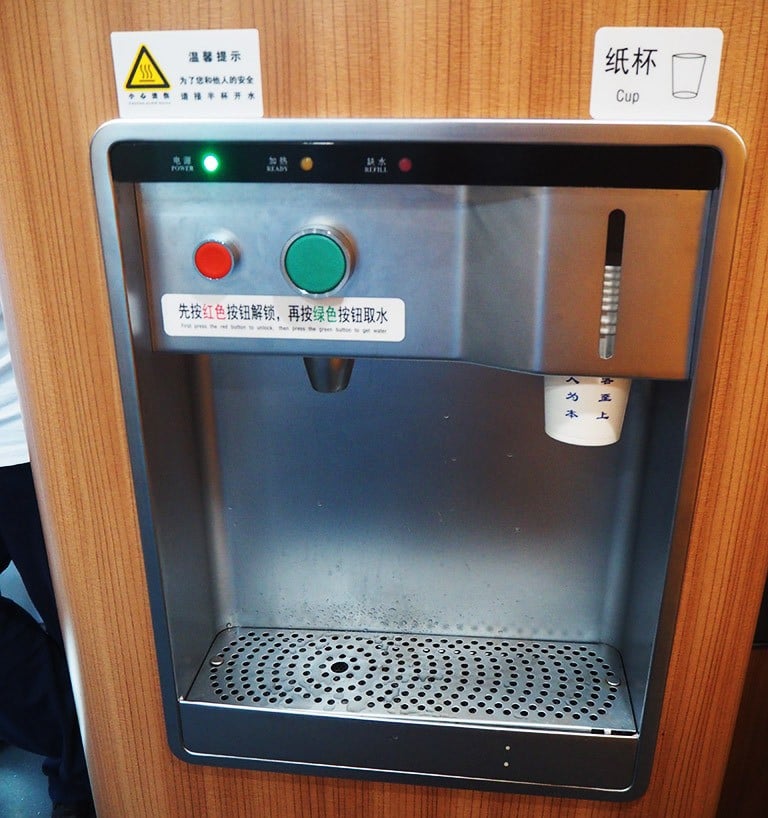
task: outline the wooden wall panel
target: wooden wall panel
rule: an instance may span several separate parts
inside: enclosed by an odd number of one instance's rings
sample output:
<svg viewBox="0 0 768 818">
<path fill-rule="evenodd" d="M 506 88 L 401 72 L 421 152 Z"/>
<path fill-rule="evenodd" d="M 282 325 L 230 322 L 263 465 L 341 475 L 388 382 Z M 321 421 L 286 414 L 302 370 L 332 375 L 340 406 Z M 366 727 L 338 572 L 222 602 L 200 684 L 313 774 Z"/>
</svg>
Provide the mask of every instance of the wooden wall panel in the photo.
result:
<svg viewBox="0 0 768 818">
<path fill-rule="evenodd" d="M 725 775 L 717 814 L 718 818 L 752 818 L 763 814 L 768 804 L 768 779 L 766 775 L 766 759 L 768 755 L 768 647 L 763 646 L 753 649 L 749 664 L 733 742 Z"/>
<path fill-rule="evenodd" d="M 99 0 L 0 0 L 0 122 L 0 235 L 6 266 L 2 287 L 18 364 L 42 506 L 100 813 L 107 818 L 212 816 L 267 818 L 449 818 L 709 816 L 715 812 L 768 558 L 765 550 L 768 431 L 766 360 L 768 221 L 765 196 L 768 27 L 762 4 L 747 0 L 647 0 L 633 2 L 389 0 L 176 0 L 172 3 Z M 166 747 L 90 180 L 87 143 L 98 124 L 116 115 L 109 38 L 110 31 L 257 26 L 261 34 L 266 115 L 271 116 L 458 116 L 588 118 L 593 35 L 601 25 L 704 25 L 724 28 L 725 48 L 717 119 L 737 127 L 748 145 L 749 161 L 713 405 L 654 775 L 645 798 L 623 805 L 277 775 L 190 766 L 173 758 Z"/>
</svg>

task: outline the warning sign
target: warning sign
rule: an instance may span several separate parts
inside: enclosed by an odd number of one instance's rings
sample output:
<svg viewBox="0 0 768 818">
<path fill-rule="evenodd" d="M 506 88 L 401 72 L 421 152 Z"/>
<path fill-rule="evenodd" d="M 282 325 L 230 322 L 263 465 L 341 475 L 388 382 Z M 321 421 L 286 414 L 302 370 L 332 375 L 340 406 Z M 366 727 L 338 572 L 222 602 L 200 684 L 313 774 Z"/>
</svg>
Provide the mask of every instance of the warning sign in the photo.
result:
<svg viewBox="0 0 768 818">
<path fill-rule="evenodd" d="M 258 30 L 254 29 L 112 32 L 111 37 L 116 94 L 120 116 L 143 118 L 251 118 L 263 116 L 263 100 Z"/>
<path fill-rule="evenodd" d="M 158 90 L 170 89 L 170 84 L 160 68 L 157 62 L 146 46 L 142 44 L 136 56 L 129 74 L 124 84 L 125 90 Z"/>
</svg>

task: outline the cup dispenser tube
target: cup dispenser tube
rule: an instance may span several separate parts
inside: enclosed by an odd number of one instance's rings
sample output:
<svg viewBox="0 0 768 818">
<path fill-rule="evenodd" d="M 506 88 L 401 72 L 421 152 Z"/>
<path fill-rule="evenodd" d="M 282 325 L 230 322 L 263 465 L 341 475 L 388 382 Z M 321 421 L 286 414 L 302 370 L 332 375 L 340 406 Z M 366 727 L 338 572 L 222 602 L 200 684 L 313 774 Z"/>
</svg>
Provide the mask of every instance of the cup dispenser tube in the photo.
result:
<svg viewBox="0 0 768 818">
<path fill-rule="evenodd" d="M 491 121 L 266 120 L 258 122 L 112 122 L 99 129 L 91 144 L 94 179 L 169 743 L 178 757 L 197 763 L 608 799 L 634 799 L 647 784 L 655 743 L 713 376 L 743 160 L 740 138 L 723 126 Z"/>
</svg>

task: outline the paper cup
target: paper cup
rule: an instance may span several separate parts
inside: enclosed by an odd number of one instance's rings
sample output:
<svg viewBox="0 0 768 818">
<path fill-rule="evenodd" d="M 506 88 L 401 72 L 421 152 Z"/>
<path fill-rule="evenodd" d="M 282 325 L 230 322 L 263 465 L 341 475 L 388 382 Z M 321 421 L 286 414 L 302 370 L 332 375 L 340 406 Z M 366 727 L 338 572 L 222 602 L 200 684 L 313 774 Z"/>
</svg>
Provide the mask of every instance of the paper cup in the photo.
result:
<svg viewBox="0 0 768 818">
<path fill-rule="evenodd" d="M 545 432 L 551 437 L 561 442 L 584 446 L 601 446 L 616 443 L 620 437 L 631 380 L 624 378 L 573 376 L 544 376 L 545 402 Z"/>
</svg>

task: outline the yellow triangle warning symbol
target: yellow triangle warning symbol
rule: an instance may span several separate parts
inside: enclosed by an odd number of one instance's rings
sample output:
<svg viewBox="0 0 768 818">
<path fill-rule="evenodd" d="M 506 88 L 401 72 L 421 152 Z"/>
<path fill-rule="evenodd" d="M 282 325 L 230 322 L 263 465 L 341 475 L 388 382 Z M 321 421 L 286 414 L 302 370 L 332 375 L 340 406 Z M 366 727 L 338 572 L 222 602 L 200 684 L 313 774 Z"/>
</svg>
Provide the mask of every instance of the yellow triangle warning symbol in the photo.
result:
<svg viewBox="0 0 768 818">
<path fill-rule="evenodd" d="M 141 45 L 124 85 L 125 90 L 145 90 L 170 89 L 170 84 L 157 62 L 145 45 Z"/>
</svg>

